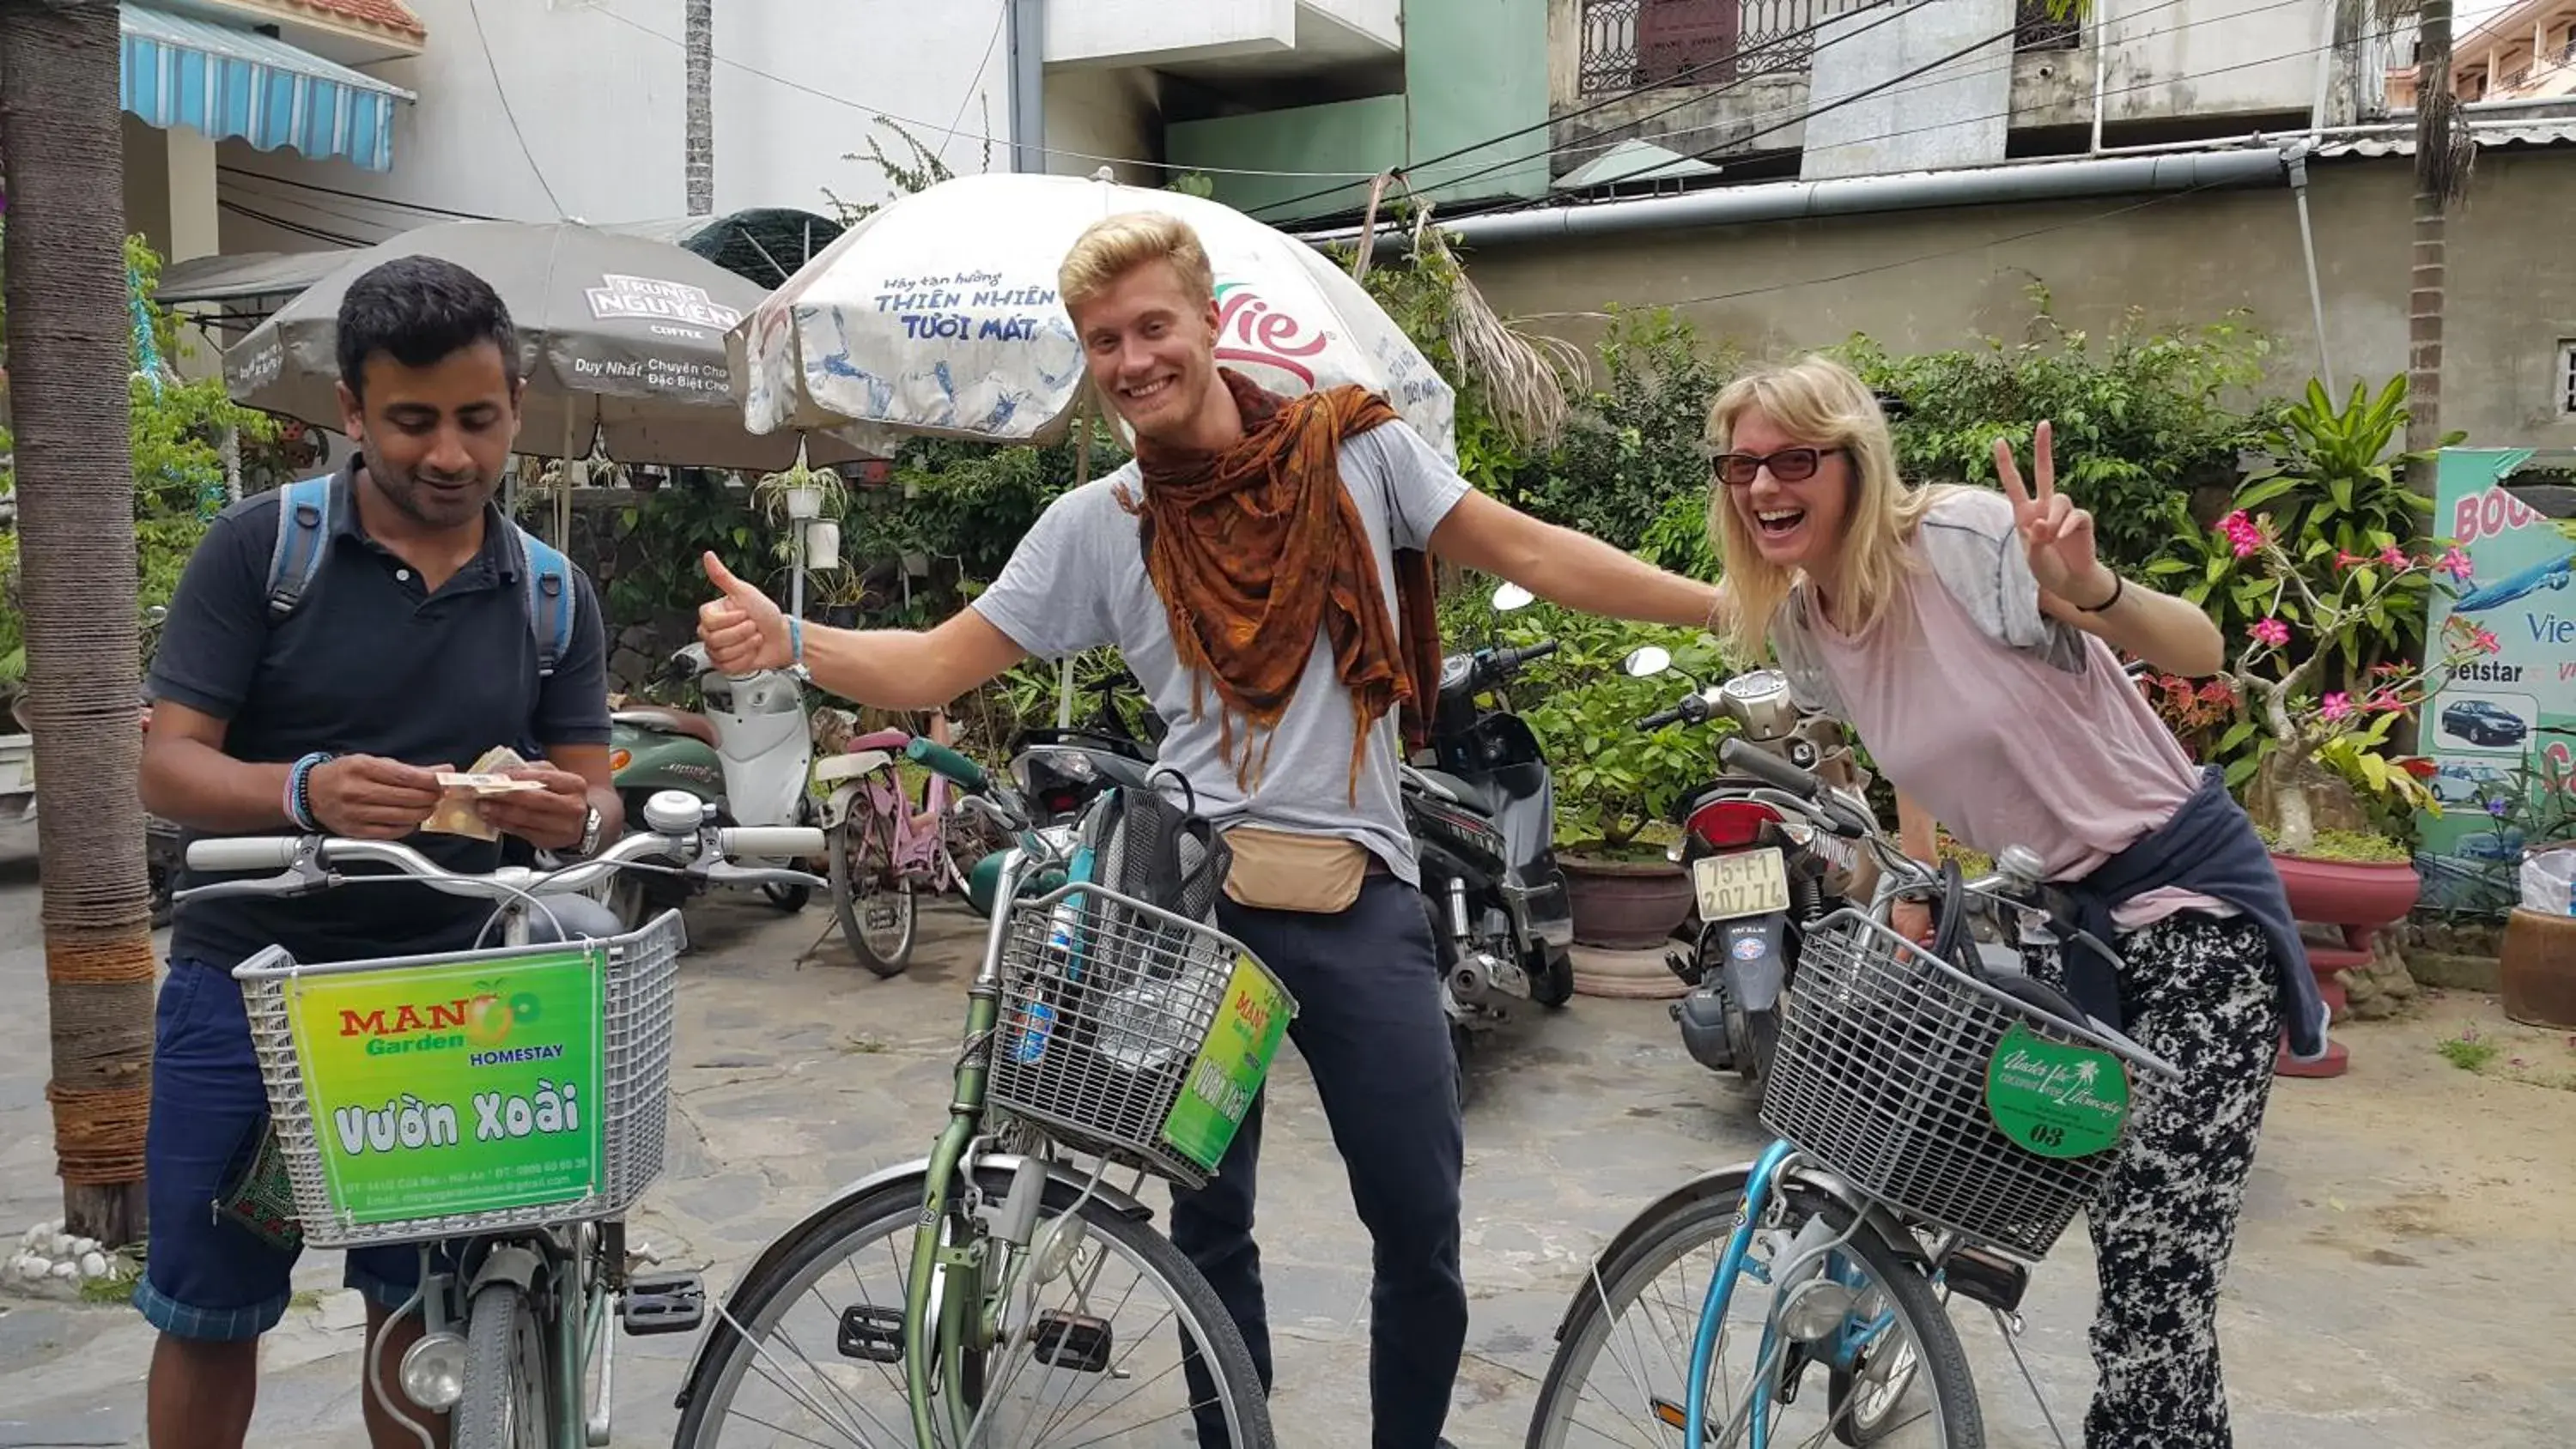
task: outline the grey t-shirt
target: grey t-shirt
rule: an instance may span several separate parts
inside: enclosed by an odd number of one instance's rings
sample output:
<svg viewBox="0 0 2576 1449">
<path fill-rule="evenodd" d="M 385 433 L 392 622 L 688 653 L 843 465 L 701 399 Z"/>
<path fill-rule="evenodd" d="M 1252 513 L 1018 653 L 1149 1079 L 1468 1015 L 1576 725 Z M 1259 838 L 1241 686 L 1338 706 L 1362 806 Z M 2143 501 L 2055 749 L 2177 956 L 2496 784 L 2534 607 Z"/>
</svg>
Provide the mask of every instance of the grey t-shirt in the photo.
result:
<svg viewBox="0 0 2576 1449">
<path fill-rule="evenodd" d="M 1377 723 L 1352 799 L 1353 709 L 1320 629 L 1304 675 L 1269 744 L 1266 764 L 1248 800 L 1221 745 L 1221 704 L 1214 691 L 1178 667 L 1166 610 L 1144 569 L 1137 518 L 1121 505 L 1114 490 L 1142 488 L 1135 464 L 1056 499 L 1021 542 L 996 582 L 970 605 L 1034 657 L 1056 660 L 1100 645 L 1116 645 L 1168 729 L 1158 761 L 1189 780 L 1201 812 L 1221 829 L 1237 824 L 1356 840 L 1409 884 L 1419 878 L 1399 799 L 1399 712 L 1391 711 Z M 1470 487 L 1412 428 L 1392 421 L 1345 441 L 1339 455 L 1340 472 L 1365 524 L 1388 608 L 1398 608 L 1392 559 L 1397 548 L 1426 549 L 1431 533 Z M 1194 684 L 1205 708 L 1193 718 Z M 1246 732 L 1238 720 L 1234 733 L 1238 750 Z"/>
</svg>

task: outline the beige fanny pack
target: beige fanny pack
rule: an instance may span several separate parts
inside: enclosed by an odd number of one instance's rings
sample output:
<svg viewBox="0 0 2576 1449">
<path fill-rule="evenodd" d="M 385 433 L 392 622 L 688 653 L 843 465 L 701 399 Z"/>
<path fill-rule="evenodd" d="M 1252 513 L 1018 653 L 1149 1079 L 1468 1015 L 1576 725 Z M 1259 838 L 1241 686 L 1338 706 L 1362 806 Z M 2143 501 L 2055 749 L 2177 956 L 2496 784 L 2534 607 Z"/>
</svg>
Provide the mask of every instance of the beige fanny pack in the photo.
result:
<svg viewBox="0 0 2576 1449">
<path fill-rule="evenodd" d="M 1232 860 L 1224 891 L 1231 899 L 1246 907 L 1331 915 L 1348 909 L 1357 898 L 1373 858 L 1364 846 L 1344 838 L 1277 831 L 1238 825 L 1224 832 Z"/>
</svg>

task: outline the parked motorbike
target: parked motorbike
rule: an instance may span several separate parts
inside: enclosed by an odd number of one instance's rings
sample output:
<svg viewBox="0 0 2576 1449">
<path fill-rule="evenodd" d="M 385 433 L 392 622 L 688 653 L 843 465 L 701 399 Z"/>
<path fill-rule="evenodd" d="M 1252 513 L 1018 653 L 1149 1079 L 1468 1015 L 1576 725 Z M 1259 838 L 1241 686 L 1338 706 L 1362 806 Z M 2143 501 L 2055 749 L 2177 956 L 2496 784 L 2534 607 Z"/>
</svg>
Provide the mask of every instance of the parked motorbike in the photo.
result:
<svg viewBox="0 0 2576 1449">
<path fill-rule="evenodd" d="M 1517 999 L 1558 1007 L 1572 997 L 1572 921 L 1568 888 L 1552 849 L 1554 806 L 1552 773 L 1533 731 L 1510 707 L 1502 688 L 1526 665 L 1555 651 L 1555 640 L 1518 647 L 1484 647 L 1447 656 L 1432 709 L 1429 748 L 1400 769 L 1405 816 L 1420 859 L 1422 890 L 1438 946 L 1462 1088 L 1472 1028 L 1504 1019 Z M 1511 612 L 1533 601 L 1528 591 L 1506 584 L 1493 595 L 1496 612 Z"/>
<path fill-rule="evenodd" d="M 1071 825 L 1091 799 L 1105 786 L 1143 787 L 1151 773 L 1166 726 L 1148 702 L 1138 699 L 1132 708 L 1124 696 L 1142 693 L 1131 672 L 1119 669 L 1087 688 L 1093 704 L 1081 722 L 1066 727 L 1046 726 L 1026 730 L 1013 742 L 1011 771 L 1038 826 Z"/>
<path fill-rule="evenodd" d="M 1726 719 L 1737 727 L 1719 753 L 1723 774 L 1684 795 L 1675 815 L 1684 835 L 1670 856 L 1692 873 L 1696 908 L 1673 935 L 1687 949 L 1668 953 L 1667 965 L 1691 990 L 1670 1008 L 1691 1058 L 1714 1071 L 1736 1070 L 1748 1083 L 1764 1076 L 1778 1041 L 1780 1004 L 1795 972 L 1802 929 L 1847 901 L 1866 902 L 1875 883 L 1876 865 L 1851 842 L 1817 829 L 1803 811 L 1781 808 L 1764 797 L 1784 787 L 1775 762 L 1825 779 L 1833 807 L 1870 817 L 1863 795 L 1868 783 L 1838 722 L 1797 708 L 1780 671 L 1759 668 L 1712 687 L 1699 685 L 1675 705 L 1637 722 L 1641 731 Z M 1623 666 L 1633 678 L 1655 677 L 1674 668 L 1669 650 L 1650 645 L 1630 653 Z"/>
<path fill-rule="evenodd" d="M 641 821 L 644 802 L 660 791 L 679 790 L 699 800 L 710 825 L 733 827 L 812 826 L 820 813 L 809 789 L 813 763 L 811 723 L 801 682 L 785 671 L 764 671 L 733 678 L 712 666 L 701 644 L 693 642 L 673 652 L 666 667 L 670 678 L 694 678 L 704 704 L 703 713 L 650 704 L 632 704 L 611 713 L 611 768 L 630 821 Z M 608 904 L 634 927 L 705 887 L 691 877 L 628 870 L 617 875 Z M 783 911 L 800 911 L 810 899 L 810 886 L 763 883 L 763 897 Z M 788 863 L 746 861 L 747 865 L 776 866 Z"/>
</svg>

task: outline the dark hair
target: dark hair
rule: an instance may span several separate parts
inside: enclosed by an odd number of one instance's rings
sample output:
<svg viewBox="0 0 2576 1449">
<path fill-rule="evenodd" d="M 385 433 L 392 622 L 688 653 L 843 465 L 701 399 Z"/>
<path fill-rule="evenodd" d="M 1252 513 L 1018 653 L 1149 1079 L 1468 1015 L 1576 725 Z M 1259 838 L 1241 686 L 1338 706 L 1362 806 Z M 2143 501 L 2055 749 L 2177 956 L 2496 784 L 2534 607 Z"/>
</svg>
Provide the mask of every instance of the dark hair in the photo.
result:
<svg viewBox="0 0 2576 1449">
<path fill-rule="evenodd" d="M 440 258 L 416 255 L 389 260 L 365 272 L 347 288 L 337 313 L 337 359 L 341 379 L 354 395 L 363 396 L 363 369 L 368 358 L 383 352 L 405 367 L 425 368 L 486 340 L 499 346 L 506 378 L 514 387 L 520 375 L 516 331 L 505 305 L 487 282 L 466 268 Z"/>
</svg>

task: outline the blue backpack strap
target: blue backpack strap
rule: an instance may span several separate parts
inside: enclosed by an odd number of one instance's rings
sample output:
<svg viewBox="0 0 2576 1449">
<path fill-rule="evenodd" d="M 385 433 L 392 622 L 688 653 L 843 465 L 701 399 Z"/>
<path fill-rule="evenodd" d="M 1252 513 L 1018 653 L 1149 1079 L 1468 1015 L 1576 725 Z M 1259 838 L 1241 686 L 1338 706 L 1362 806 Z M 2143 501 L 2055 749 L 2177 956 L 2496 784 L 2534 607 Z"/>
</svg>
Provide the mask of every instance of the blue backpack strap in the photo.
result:
<svg viewBox="0 0 2576 1449">
<path fill-rule="evenodd" d="M 578 600 L 568 560 L 563 553 L 514 522 L 512 526 L 519 548 L 530 626 L 537 647 L 539 678 L 549 677 L 570 649 L 573 640 Z"/>
<path fill-rule="evenodd" d="M 326 475 L 293 481 L 282 488 L 276 536 L 267 582 L 268 607 L 271 623 L 281 622 L 293 613 L 320 567 L 330 538 L 333 477 Z"/>
</svg>

